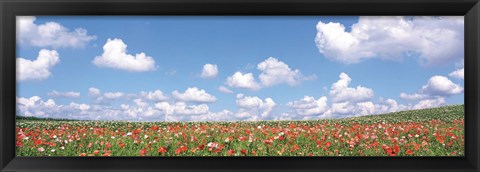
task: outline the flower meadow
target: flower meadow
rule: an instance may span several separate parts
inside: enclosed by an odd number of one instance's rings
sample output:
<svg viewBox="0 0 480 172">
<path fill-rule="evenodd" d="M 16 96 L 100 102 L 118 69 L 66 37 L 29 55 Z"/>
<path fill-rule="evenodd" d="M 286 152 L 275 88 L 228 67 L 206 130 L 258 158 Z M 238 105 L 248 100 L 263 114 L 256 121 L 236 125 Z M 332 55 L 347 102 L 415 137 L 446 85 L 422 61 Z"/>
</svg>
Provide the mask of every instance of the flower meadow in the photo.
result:
<svg viewBox="0 0 480 172">
<path fill-rule="evenodd" d="M 114 121 L 81 121 L 41 119 L 18 117 L 16 123 L 16 156 L 464 156 L 464 105 L 454 105 L 436 108 L 406 111 L 379 115 L 334 119 L 311 120 L 305 121 L 266 121 L 244 122 L 136 122 Z"/>
</svg>

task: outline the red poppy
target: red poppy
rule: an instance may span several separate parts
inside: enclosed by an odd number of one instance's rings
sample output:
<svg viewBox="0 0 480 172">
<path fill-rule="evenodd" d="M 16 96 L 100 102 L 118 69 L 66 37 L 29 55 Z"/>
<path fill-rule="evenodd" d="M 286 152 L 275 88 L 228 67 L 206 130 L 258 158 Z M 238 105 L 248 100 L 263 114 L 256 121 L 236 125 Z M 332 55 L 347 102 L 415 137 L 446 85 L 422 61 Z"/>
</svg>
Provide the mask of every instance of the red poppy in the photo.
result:
<svg viewBox="0 0 480 172">
<path fill-rule="evenodd" d="M 326 142 L 326 144 L 325 144 L 328 149 L 330 147 L 332 143 L 330 142 Z"/>
<path fill-rule="evenodd" d="M 164 154 L 166 151 L 167 153 L 167 148 L 163 146 L 159 148 L 158 147 L 158 152 Z"/>
<path fill-rule="evenodd" d="M 35 146 L 37 146 L 43 143 L 42 142 L 41 140 L 35 140 L 34 143 Z"/>
<path fill-rule="evenodd" d="M 235 151 L 230 149 L 230 151 L 229 149 L 227 153 L 229 153 L 227 154 L 231 156 L 232 155 L 236 152 Z"/>
<path fill-rule="evenodd" d="M 291 152 L 295 151 L 300 149 L 300 146 L 295 144 L 295 146 L 294 144 L 291 148 Z"/>
<path fill-rule="evenodd" d="M 17 148 L 18 147 L 22 147 L 23 145 L 22 141 L 21 140 L 17 140 L 16 143 Z"/>
<path fill-rule="evenodd" d="M 188 150 L 188 148 L 187 147 L 182 145 L 183 146 L 179 146 L 181 147 L 177 148 L 175 152 L 177 153 L 175 154 L 179 154 L 183 152 Z"/>
<path fill-rule="evenodd" d="M 200 150 L 204 149 L 205 145 L 203 144 L 199 145 L 197 148 Z"/>
<path fill-rule="evenodd" d="M 246 149 L 242 149 L 240 152 L 245 155 L 246 155 L 247 152 Z"/>
<path fill-rule="evenodd" d="M 145 156 L 145 155 L 147 151 L 146 149 L 142 149 L 141 151 L 140 149 L 140 156 Z"/>
</svg>

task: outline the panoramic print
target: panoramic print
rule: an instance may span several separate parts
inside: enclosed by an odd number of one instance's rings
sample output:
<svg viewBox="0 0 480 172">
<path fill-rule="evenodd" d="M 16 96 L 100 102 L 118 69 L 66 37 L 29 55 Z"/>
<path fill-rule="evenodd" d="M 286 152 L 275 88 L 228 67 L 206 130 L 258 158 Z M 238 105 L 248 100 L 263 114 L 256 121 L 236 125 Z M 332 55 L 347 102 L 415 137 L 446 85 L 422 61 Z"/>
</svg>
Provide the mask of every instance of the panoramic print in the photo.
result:
<svg viewBox="0 0 480 172">
<path fill-rule="evenodd" d="M 260 156 L 464 156 L 464 16 L 16 16 L 16 156 L 33 156 Z"/>
</svg>

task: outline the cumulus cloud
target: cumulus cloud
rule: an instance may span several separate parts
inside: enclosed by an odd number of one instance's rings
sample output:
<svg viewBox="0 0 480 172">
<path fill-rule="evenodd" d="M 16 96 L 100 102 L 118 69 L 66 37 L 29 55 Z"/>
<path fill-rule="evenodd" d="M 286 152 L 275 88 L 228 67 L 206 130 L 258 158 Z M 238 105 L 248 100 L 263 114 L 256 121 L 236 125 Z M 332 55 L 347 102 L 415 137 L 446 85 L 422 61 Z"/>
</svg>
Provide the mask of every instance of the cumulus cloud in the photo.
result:
<svg viewBox="0 0 480 172">
<path fill-rule="evenodd" d="M 108 92 L 102 93 L 100 89 L 94 87 L 90 87 L 88 90 L 88 94 L 89 96 L 96 104 L 100 104 L 107 105 L 115 101 L 122 100 L 130 100 L 130 98 L 139 97 L 132 94 L 128 94 L 121 92 Z"/>
<path fill-rule="evenodd" d="M 402 93 L 400 94 L 400 98 L 408 100 L 422 100 L 434 98 L 439 97 L 449 96 L 457 94 L 463 93 L 463 87 L 459 85 L 454 83 L 446 77 L 445 76 L 435 75 L 437 76 L 432 76 L 428 81 L 426 85 L 422 86 L 422 88 L 416 93 L 412 94 Z"/>
<path fill-rule="evenodd" d="M 328 116 L 335 117 L 344 117 L 361 116 L 377 114 L 381 113 L 377 109 L 379 105 L 377 105 L 370 101 L 360 102 L 354 103 L 350 102 L 346 101 L 348 102 L 333 103 L 330 110 L 325 113 L 330 115 Z M 388 108 L 390 107 L 386 107 L 384 108 Z"/>
<path fill-rule="evenodd" d="M 430 78 L 426 86 L 425 84 L 420 91 L 422 93 L 430 95 L 435 95 L 444 96 L 449 95 L 458 94 L 463 92 L 463 87 L 459 85 L 454 83 L 446 77 L 437 75 Z"/>
<path fill-rule="evenodd" d="M 203 67 L 203 69 L 201 75 L 202 78 L 213 78 L 217 76 L 218 74 L 218 70 L 217 65 L 213 64 L 205 64 Z"/>
<path fill-rule="evenodd" d="M 90 106 L 86 104 L 80 104 L 72 102 L 70 103 L 70 107 L 71 107 L 75 109 L 81 110 L 83 112 L 88 111 L 90 108 Z"/>
<path fill-rule="evenodd" d="M 107 92 L 103 94 L 103 96 L 104 98 L 112 100 L 117 99 L 123 98 L 125 95 L 125 93 L 121 92 Z"/>
<path fill-rule="evenodd" d="M 68 91 L 70 92 L 59 92 L 55 90 L 52 91 L 47 94 L 52 97 L 67 98 L 76 98 L 80 97 L 80 93 L 78 92 Z"/>
<path fill-rule="evenodd" d="M 208 105 L 204 104 L 194 105 L 188 105 L 184 102 L 169 103 L 167 102 L 161 102 L 156 104 L 155 103 L 155 107 L 160 110 L 166 114 L 171 115 L 193 115 L 206 114 L 210 111 Z"/>
<path fill-rule="evenodd" d="M 327 111 L 329 107 L 328 108 L 327 101 L 327 97 L 323 96 L 324 97 L 320 97 L 317 101 L 314 97 L 307 96 L 304 96 L 302 99 L 291 102 L 288 102 L 287 105 L 294 109 L 297 114 L 309 116 L 310 115 L 320 115 Z"/>
<path fill-rule="evenodd" d="M 97 97 L 101 95 L 101 93 L 100 89 L 94 87 L 90 87 L 88 90 L 88 93 L 90 97 Z"/>
<path fill-rule="evenodd" d="M 427 16 L 404 17 L 398 16 L 360 16 L 358 23 L 351 25 L 351 31 L 347 31 L 344 25 L 332 22 L 326 23 L 321 21 L 316 25 L 317 33 L 315 40 L 317 46 L 319 50 L 326 58 L 344 63 L 357 63 L 363 60 L 373 58 L 379 58 L 389 60 L 400 61 L 405 56 L 409 56 L 418 55 L 421 64 L 428 65 L 446 64 L 464 57 L 464 20 L 463 16 L 443 16 L 439 17 Z"/>
<path fill-rule="evenodd" d="M 264 119 L 269 117 L 270 113 L 276 105 L 276 103 L 270 98 L 269 97 L 264 100 L 260 99 L 259 97 L 245 96 L 242 94 L 237 94 L 237 98 L 236 103 L 239 108 L 241 108 L 239 110 L 235 115 L 237 118 L 249 120 L 259 120 Z"/>
<path fill-rule="evenodd" d="M 406 110 L 407 110 L 410 108 L 406 105 L 400 104 L 396 101 L 392 99 L 389 99 L 385 100 L 381 99 L 379 103 L 375 105 L 376 114 L 381 114 L 385 113 L 396 112 Z"/>
<path fill-rule="evenodd" d="M 233 91 L 229 89 L 224 86 L 220 86 L 219 88 L 218 86 L 218 90 L 221 92 L 229 94 L 233 93 Z"/>
<path fill-rule="evenodd" d="M 119 107 L 115 107 L 103 105 L 92 105 L 72 102 L 68 104 L 56 104 L 53 99 L 44 100 L 38 96 L 34 96 L 29 98 L 17 97 L 17 115 L 24 116 L 30 116 L 44 118 L 78 119 L 83 120 L 117 120 L 140 121 L 145 121 L 162 120 L 164 116 L 159 110 L 138 99 L 133 100 L 134 105 L 127 105 L 123 104 Z"/>
<path fill-rule="evenodd" d="M 203 103 L 212 103 L 216 101 L 218 99 L 214 96 L 209 94 L 204 90 L 202 89 L 198 89 L 197 87 L 189 87 L 184 93 L 180 93 L 176 90 L 172 92 L 172 96 L 176 99 L 182 101 L 192 102 Z"/>
<path fill-rule="evenodd" d="M 24 116 L 31 116 L 43 118 L 56 118 L 69 119 L 92 120 L 115 120 L 138 121 L 217 121 L 231 121 L 236 119 L 234 113 L 228 110 L 224 110 L 217 112 L 210 111 L 208 105 L 204 104 L 196 104 L 190 105 L 185 102 L 170 102 L 164 101 L 152 104 L 143 98 L 135 98 L 129 102 L 123 103 L 118 106 L 112 106 L 108 104 L 88 104 L 72 102 L 68 104 L 57 104 L 53 99 L 44 100 L 38 96 L 34 96 L 29 98 L 17 97 L 17 115 Z M 99 90 L 92 89 L 92 96 L 104 97 Z"/>
<path fill-rule="evenodd" d="M 49 50 L 43 49 L 39 51 L 38 56 L 36 60 L 30 60 L 18 57 L 16 62 L 17 67 L 16 76 L 17 81 L 38 80 L 42 80 L 46 79 L 52 75 L 51 69 L 60 62 L 60 60 L 58 52 L 54 50 Z"/>
<path fill-rule="evenodd" d="M 128 71 L 133 72 L 143 72 L 156 70 L 155 61 L 152 57 L 148 56 L 143 52 L 135 55 L 127 54 L 127 45 L 120 39 L 108 39 L 106 43 L 103 47 L 104 52 L 101 56 L 97 56 L 92 62 L 94 64 L 101 67 L 105 67 L 119 69 Z"/>
<path fill-rule="evenodd" d="M 19 97 L 16 98 L 17 110 L 17 115 L 24 116 L 28 116 L 44 118 L 64 118 L 81 119 L 83 115 L 88 115 L 88 110 L 90 110 L 90 106 L 86 104 L 71 103 L 67 105 L 57 105 L 53 99 L 44 100 L 38 96 L 33 96 L 29 98 Z"/>
<path fill-rule="evenodd" d="M 58 23 L 52 21 L 39 25 L 35 23 L 36 17 L 28 16 L 18 16 L 16 21 L 17 35 L 17 42 L 23 45 L 30 45 L 38 47 L 43 47 L 62 48 L 66 47 L 75 48 L 82 48 L 86 46 L 89 42 L 96 39 L 96 36 L 89 35 L 86 29 L 80 28 L 76 28 L 72 31 L 64 26 Z"/>
<path fill-rule="evenodd" d="M 288 65 L 281 61 L 273 57 L 269 57 L 269 58 L 258 64 L 257 68 L 260 72 L 258 78 L 260 82 L 256 81 L 252 73 L 248 73 L 244 74 L 242 72 L 236 71 L 232 76 L 228 77 L 225 83 L 228 86 L 238 88 L 244 88 L 252 90 L 258 90 L 262 88 L 285 83 L 291 86 L 297 85 L 305 80 L 312 80 L 316 79 L 316 75 L 312 75 L 307 77 L 302 74 L 298 69 L 292 70 Z"/>
<path fill-rule="evenodd" d="M 156 91 L 151 91 L 147 92 L 143 91 L 140 92 L 140 97 L 147 100 L 154 101 L 164 101 L 168 99 L 169 98 L 165 95 L 164 94 L 161 90 L 154 90 Z"/>
<path fill-rule="evenodd" d="M 248 73 L 244 74 L 241 72 L 238 71 L 233 74 L 233 75 L 228 77 L 226 80 L 225 84 L 228 86 L 238 88 L 244 88 L 252 90 L 259 90 L 261 87 L 254 78 L 252 73 Z"/>
<path fill-rule="evenodd" d="M 443 97 L 437 97 L 439 98 L 428 99 L 422 100 L 418 102 L 418 103 L 413 106 L 413 109 L 421 109 L 437 107 L 442 106 L 446 104 L 445 98 Z"/>
<path fill-rule="evenodd" d="M 262 72 L 259 76 L 260 81 L 262 85 L 267 87 L 270 86 L 283 83 L 287 83 L 288 85 L 293 86 L 299 84 L 301 81 L 309 79 L 314 79 L 315 77 L 313 76 L 309 78 L 306 77 L 302 75 L 302 74 L 299 69 L 292 70 L 288 65 L 281 61 L 273 57 L 269 57 L 269 58 L 262 62 L 257 65 L 257 69 Z"/>
<path fill-rule="evenodd" d="M 193 115 L 189 117 L 191 118 L 187 120 L 190 121 L 230 121 L 234 120 L 234 113 L 228 110 L 221 110 L 223 111 L 215 112 L 210 112 L 204 115 Z"/>
<path fill-rule="evenodd" d="M 335 83 L 331 86 L 330 95 L 332 98 L 333 102 L 343 102 L 348 101 L 353 103 L 358 102 L 366 101 L 371 99 L 373 97 L 374 93 L 372 89 L 360 86 L 358 86 L 355 88 L 349 87 L 349 85 L 352 79 L 346 74 L 342 72 L 339 76 L 340 79 Z"/>
<path fill-rule="evenodd" d="M 402 99 L 409 100 L 421 100 L 425 99 L 429 97 L 429 95 L 422 94 L 416 93 L 412 94 L 408 94 L 403 92 L 400 94 L 400 98 Z"/>
<path fill-rule="evenodd" d="M 449 76 L 452 77 L 460 79 L 462 79 L 463 81 L 464 77 L 464 68 L 460 68 L 462 69 L 458 69 L 450 73 Z"/>
</svg>

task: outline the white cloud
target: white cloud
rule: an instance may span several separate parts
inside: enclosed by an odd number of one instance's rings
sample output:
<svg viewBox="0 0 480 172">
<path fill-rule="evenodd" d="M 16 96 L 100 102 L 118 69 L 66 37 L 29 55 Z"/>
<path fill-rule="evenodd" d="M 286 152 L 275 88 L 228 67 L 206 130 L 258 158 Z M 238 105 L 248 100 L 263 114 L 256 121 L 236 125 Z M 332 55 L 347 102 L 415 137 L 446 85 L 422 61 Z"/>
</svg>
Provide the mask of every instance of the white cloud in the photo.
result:
<svg viewBox="0 0 480 172">
<path fill-rule="evenodd" d="M 227 78 L 225 84 L 228 86 L 238 88 L 244 88 L 252 90 L 259 90 L 261 87 L 255 80 L 252 73 L 250 73 L 242 74 L 241 72 L 237 71 L 231 76 Z"/>
<path fill-rule="evenodd" d="M 463 80 L 464 78 L 464 68 L 460 68 L 462 69 L 458 69 L 450 73 L 449 76 L 456 78 L 461 79 Z"/>
<path fill-rule="evenodd" d="M 52 68 L 60 62 L 60 60 L 58 52 L 54 50 L 49 50 L 43 49 L 39 51 L 37 59 L 33 61 L 26 59 L 18 57 L 17 60 L 17 69 L 16 73 L 17 77 L 16 77 L 18 81 L 35 80 L 42 80 L 46 79 L 52 75 L 51 70 Z"/>
<path fill-rule="evenodd" d="M 89 96 L 93 97 L 97 97 L 101 95 L 101 93 L 100 89 L 94 87 L 90 87 L 92 88 L 89 88 L 88 93 L 89 91 Z"/>
<path fill-rule="evenodd" d="M 283 120 L 295 120 L 297 116 L 298 115 L 287 113 L 282 113 L 277 115 L 271 120 L 278 120 L 276 121 Z"/>
<path fill-rule="evenodd" d="M 442 97 L 437 97 L 439 98 L 432 99 L 428 99 L 419 101 L 418 103 L 413 106 L 413 109 L 422 109 L 436 107 L 442 106 L 446 104 L 446 102 L 444 98 Z"/>
<path fill-rule="evenodd" d="M 430 78 L 426 86 L 425 84 L 419 92 L 425 94 L 429 95 L 444 96 L 462 93 L 463 91 L 463 87 L 454 83 L 446 77 L 437 75 Z"/>
<path fill-rule="evenodd" d="M 216 101 L 218 99 L 214 96 L 209 94 L 204 90 L 202 89 L 198 89 L 197 87 L 189 87 L 184 93 L 180 93 L 176 90 L 172 92 L 172 96 L 176 99 L 182 101 L 192 102 L 203 103 L 211 103 Z"/>
<path fill-rule="evenodd" d="M 339 76 L 340 79 L 335 83 L 331 85 L 330 95 L 334 103 L 348 101 L 353 103 L 366 101 L 371 99 L 373 97 L 374 93 L 372 89 L 360 86 L 358 86 L 355 88 L 349 87 L 349 85 L 352 79 L 346 74 L 342 72 Z"/>
<path fill-rule="evenodd" d="M 218 86 L 218 90 L 221 92 L 229 94 L 233 93 L 233 91 L 229 89 L 224 86 L 220 86 L 219 88 Z"/>
<path fill-rule="evenodd" d="M 104 98 L 112 100 L 117 99 L 123 98 L 125 95 L 125 93 L 119 92 L 107 92 L 103 94 L 103 96 Z"/>
<path fill-rule="evenodd" d="M 294 109 L 297 114 L 309 116 L 310 115 L 321 115 L 328 110 L 327 99 L 325 96 L 321 97 L 317 100 L 316 101 L 314 97 L 307 96 L 305 96 L 301 99 L 296 101 L 290 102 L 287 103 L 287 105 Z"/>
<path fill-rule="evenodd" d="M 429 98 L 429 95 L 421 94 L 417 93 L 411 94 L 403 93 L 403 91 L 400 95 L 401 100 L 402 99 L 409 100 L 421 100 Z"/>
<path fill-rule="evenodd" d="M 193 115 L 189 117 L 191 118 L 187 120 L 190 121 L 230 121 L 234 120 L 234 113 L 228 110 L 222 110 L 224 111 L 216 112 L 210 112 L 204 115 Z"/>
<path fill-rule="evenodd" d="M 454 83 L 446 77 L 444 76 L 437 75 L 432 77 L 428 80 L 428 81 L 426 85 L 422 86 L 422 88 L 415 93 L 411 94 L 403 93 L 403 91 L 400 95 L 400 98 L 407 100 L 426 100 L 428 99 L 435 100 L 439 98 L 444 98 L 442 97 L 463 93 L 463 87 L 459 85 Z"/>
<path fill-rule="evenodd" d="M 248 118 L 247 120 L 257 120 L 264 119 L 269 117 L 270 113 L 276 105 L 276 104 L 272 99 L 268 97 L 263 100 L 257 97 L 245 96 L 242 94 L 237 94 L 237 98 L 236 103 L 239 108 L 240 108 L 239 111 L 234 115 L 238 118 L 239 118 L 243 119 Z"/>
<path fill-rule="evenodd" d="M 16 24 L 17 26 L 17 39 L 18 43 L 25 45 L 30 45 L 40 47 L 47 47 L 58 48 L 62 47 L 81 48 L 85 47 L 89 42 L 96 39 L 96 36 L 88 35 L 87 30 L 81 28 L 77 28 L 72 31 L 64 26 L 58 23 L 54 22 L 49 22 L 39 25 L 35 24 L 36 17 L 28 16 L 18 16 Z"/>
<path fill-rule="evenodd" d="M 74 108 L 78 109 L 82 111 L 86 111 L 90 109 L 90 106 L 86 104 L 78 104 L 73 102 L 69 104 L 71 105 L 70 106 Z"/>
<path fill-rule="evenodd" d="M 141 99 L 134 99 L 133 101 L 135 104 L 136 105 L 139 107 L 147 107 L 148 105 L 148 103 L 147 103 Z"/>
<path fill-rule="evenodd" d="M 376 113 L 375 105 L 370 101 L 366 101 L 368 102 L 362 102 L 356 103 L 356 105 L 354 109 L 354 113 L 352 113 L 356 116 L 358 116 L 371 115 Z"/>
<path fill-rule="evenodd" d="M 331 106 L 331 110 L 333 114 L 346 114 L 352 112 L 353 107 L 351 106 L 349 102 L 343 102 L 339 103 L 333 103 Z"/>
<path fill-rule="evenodd" d="M 176 114 L 187 115 L 204 114 L 208 113 L 209 111 L 209 107 L 205 104 L 196 105 L 192 105 L 186 106 L 185 103 L 180 102 L 176 102 L 178 103 L 175 103 L 175 112 Z"/>
<path fill-rule="evenodd" d="M 348 102 L 334 103 L 332 105 L 330 111 L 325 112 L 331 117 L 344 117 L 361 116 L 377 114 L 379 114 L 381 109 L 377 109 L 379 106 L 370 101 L 360 102 L 356 103 L 352 103 L 347 101 Z M 385 107 L 388 108 L 390 107 Z"/>
<path fill-rule="evenodd" d="M 57 111 L 56 104 L 52 99 L 48 99 L 47 101 L 43 101 L 40 97 L 36 96 L 33 96 L 29 98 L 17 97 L 16 103 L 17 105 L 17 114 L 19 113 L 24 116 L 45 117 L 43 118 L 50 117 L 51 113 L 47 113 L 46 111 Z"/>
<path fill-rule="evenodd" d="M 53 97 L 70 98 L 76 98 L 80 97 L 80 93 L 78 92 L 68 91 L 70 92 L 59 92 L 55 90 L 54 90 L 50 92 L 49 91 L 48 95 Z"/>
<path fill-rule="evenodd" d="M 203 67 L 203 69 L 201 75 L 202 78 L 213 78 L 217 76 L 218 74 L 218 70 L 217 65 L 213 64 L 205 64 Z"/>
<path fill-rule="evenodd" d="M 274 85 L 281 84 L 285 83 L 291 86 L 297 85 L 305 80 L 312 80 L 316 79 L 316 75 L 313 75 L 306 77 L 297 69 L 293 70 L 285 63 L 273 57 L 269 57 L 269 58 L 258 64 L 257 68 L 260 72 L 259 78 L 260 82 L 256 81 L 252 73 L 248 73 L 244 74 L 239 71 L 235 72 L 232 76 L 230 76 L 226 79 L 225 84 L 230 87 L 240 88 L 244 88 L 252 90 L 258 90 L 264 87 L 269 87 Z"/>
<path fill-rule="evenodd" d="M 123 104 L 119 107 L 114 107 L 103 105 L 92 105 L 81 103 L 81 104 L 73 102 L 65 105 L 57 104 L 51 98 L 46 101 L 37 96 L 34 96 L 29 98 L 17 97 L 17 114 L 23 116 L 31 116 L 43 118 L 55 118 L 89 120 L 118 120 L 141 121 L 156 121 L 164 119 L 164 114 L 157 109 L 148 105 L 147 103 L 139 99 L 132 101 L 136 104 L 131 106 Z"/>
<path fill-rule="evenodd" d="M 168 99 L 168 97 L 164 95 L 164 93 L 160 90 L 154 90 L 156 91 L 151 92 L 153 91 L 146 92 L 144 91 L 140 92 L 140 97 L 146 99 L 146 100 L 155 101 L 164 101 Z"/>
<path fill-rule="evenodd" d="M 358 23 L 351 25 L 351 31 L 347 32 L 345 26 L 339 23 L 324 23 L 321 21 L 316 25 L 317 33 L 315 40 L 317 46 L 319 50 L 326 58 L 344 63 L 357 63 L 363 60 L 371 58 L 378 58 L 399 61 L 405 56 L 414 55 L 418 55 L 421 63 L 427 65 L 442 64 L 446 64 L 464 57 L 464 20 L 463 16 L 445 16 L 439 17 L 425 16 L 407 17 L 381 16 L 360 16 Z"/>
<path fill-rule="evenodd" d="M 174 108 L 170 103 L 166 102 L 159 102 L 161 103 L 157 103 L 156 102 L 155 107 L 160 110 L 165 114 L 173 114 L 174 112 Z"/>
<path fill-rule="evenodd" d="M 92 62 L 94 64 L 101 67 L 106 67 L 119 69 L 128 71 L 133 72 L 143 72 L 156 70 L 155 61 L 152 57 L 148 56 L 143 52 L 135 55 L 127 54 L 127 45 L 120 39 L 108 39 L 106 43 L 103 47 L 104 52 L 101 56 L 97 56 Z"/>
<path fill-rule="evenodd" d="M 204 104 L 194 105 L 188 105 L 184 102 L 177 102 L 173 104 L 166 102 L 162 102 L 155 104 L 155 107 L 160 110 L 164 113 L 170 115 L 196 115 L 207 114 L 209 113 L 209 109 L 208 105 Z"/>
<path fill-rule="evenodd" d="M 273 57 L 269 57 L 269 58 L 262 62 L 257 65 L 257 69 L 261 71 L 261 73 L 259 76 L 260 81 L 262 85 L 267 87 L 270 86 L 283 83 L 287 83 L 288 85 L 293 86 L 299 84 L 301 81 L 309 79 L 314 79 L 315 77 L 308 78 L 302 75 L 302 74 L 299 69 L 294 70 L 290 69 L 288 65 L 281 61 Z"/>
<path fill-rule="evenodd" d="M 405 105 L 399 104 L 395 100 L 391 99 L 383 100 L 384 99 L 380 100 L 379 104 L 375 104 L 376 115 L 377 114 L 381 114 L 385 113 L 396 112 L 406 110 L 410 109 L 409 108 L 409 107 Z"/>
</svg>

